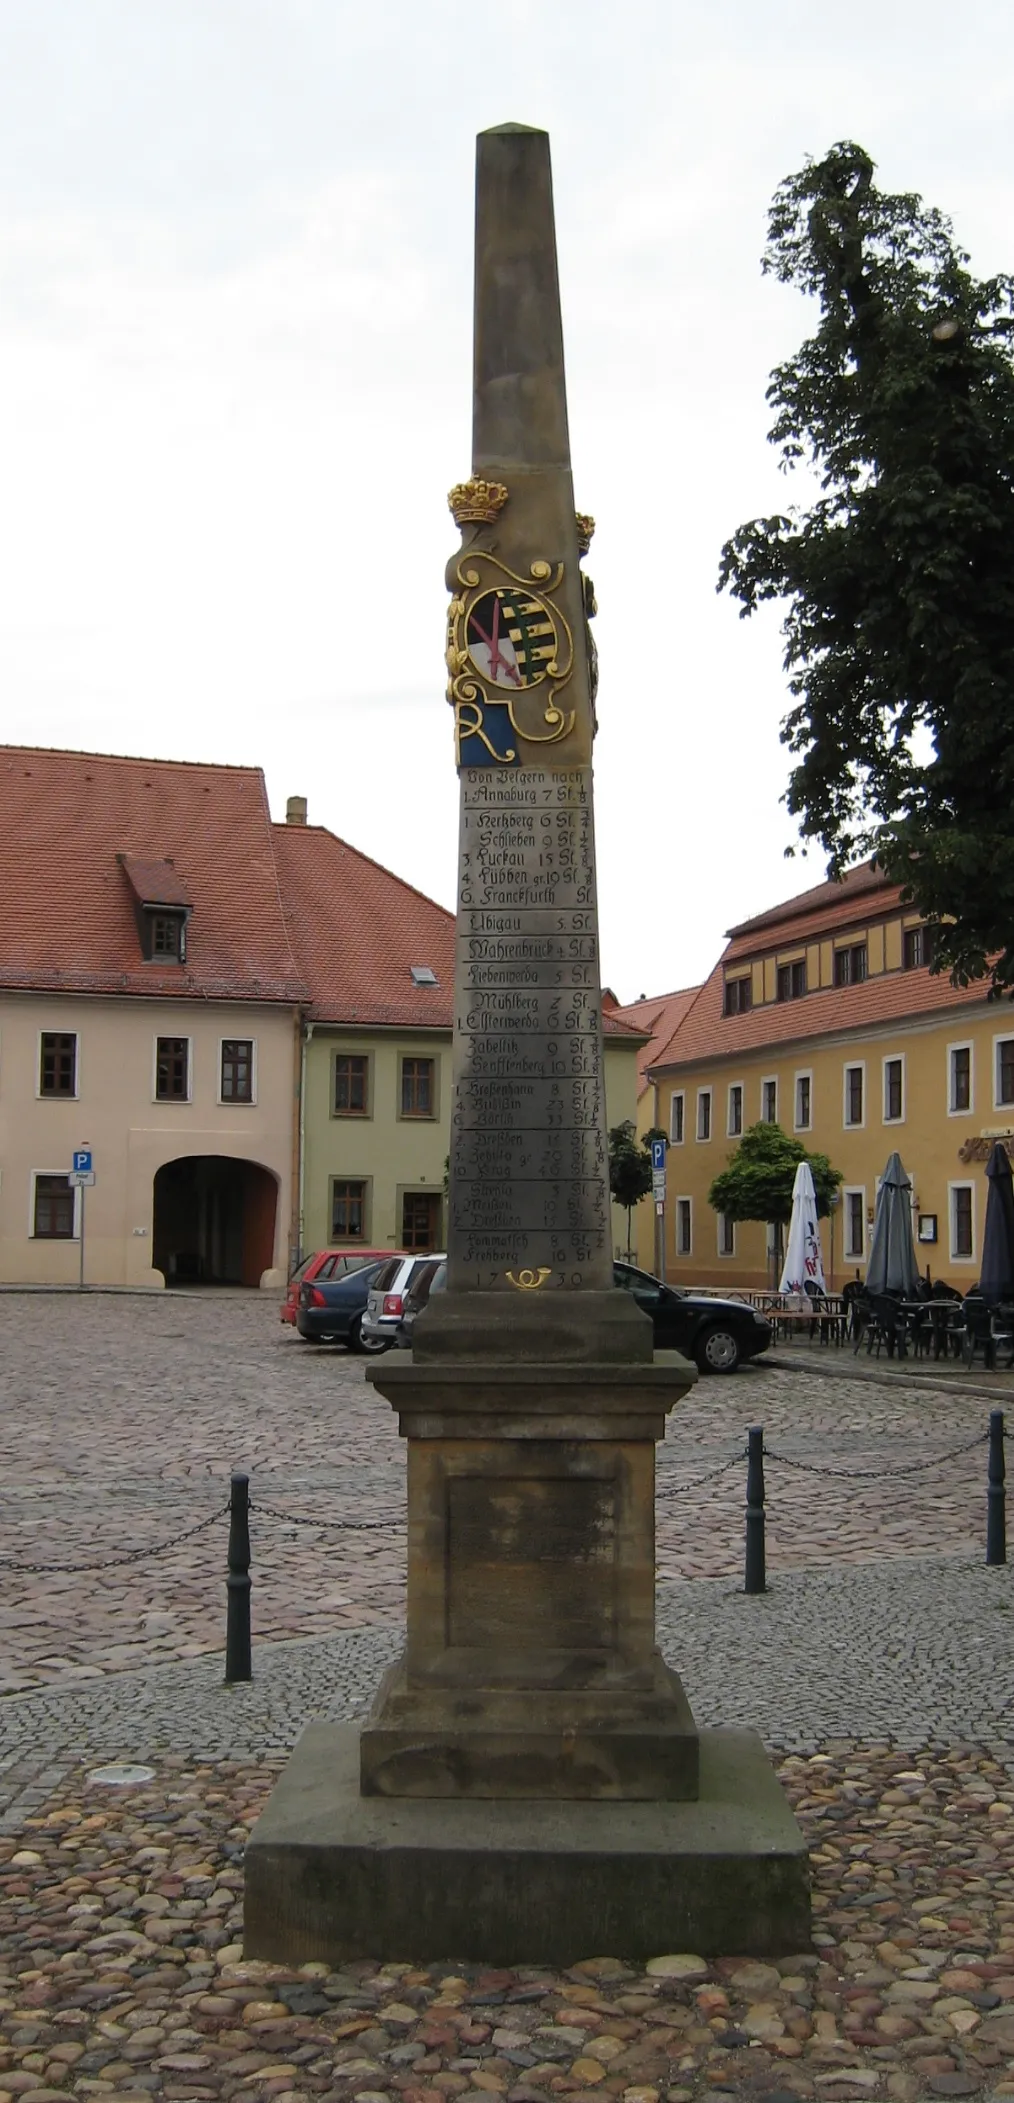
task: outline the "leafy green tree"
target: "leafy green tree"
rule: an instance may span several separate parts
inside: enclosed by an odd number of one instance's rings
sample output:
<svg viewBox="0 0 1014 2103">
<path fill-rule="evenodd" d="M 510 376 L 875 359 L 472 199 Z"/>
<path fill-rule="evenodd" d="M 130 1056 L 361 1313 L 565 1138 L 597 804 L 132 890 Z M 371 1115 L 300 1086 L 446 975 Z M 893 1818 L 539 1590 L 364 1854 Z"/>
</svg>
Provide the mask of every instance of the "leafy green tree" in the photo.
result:
<svg viewBox="0 0 1014 2103">
<path fill-rule="evenodd" d="M 738 597 L 745 617 L 766 601 L 788 602 L 782 630 L 792 706 L 781 735 L 796 760 L 785 799 L 805 838 L 822 842 L 835 875 L 858 854 L 873 854 L 931 924 L 936 965 L 962 985 L 990 973 L 993 991 L 1014 987 L 1014 278 L 975 279 L 946 219 L 915 195 L 879 191 L 871 159 L 861 146 L 845 141 L 783 182 L 773 197 L 763 270 L 817 300 L 821 317 L 814 334 L 771 377 L 768 393 L 784 470 L 807 465 L 819 485 L 814 502 L 742 525 L 723 549 L 719 586 Z"/>
<path fill-rule="evenodd" d="M 634 1121 L 627 1120 L 608 1131 L 608 1157 L 610 1190 L 614 1200 L 627 1211 L 627 1236 L 626 1255 L 629 1262 L 631 1253 L 632 1215 L 634 1206 L 652 1189 L 651 1141 L 665 1136 L 662 1132 L 654 1129 L 645 1134 L 643 1141 L 638 1141 Z"/>
<path fill-rule="evenodd" d="M 813 1176 L 819 1218 L 829 1216 L 843 1177 L 824 1154 L 808 1152 L 801 1142 L 785 1133 L 777 1123 L 761 1122 L 748 1127 L 727 1165 L 714 1180 L 707 1195 L 712 1209 L 736 1222 L 759 1221 L 774 1223 L 777 1229 L 775 1261 L 780 1274 L 782 1230 L 791 1217 L 793 1183 L 799 1161 L 808 1160 Z"/>
</svg>

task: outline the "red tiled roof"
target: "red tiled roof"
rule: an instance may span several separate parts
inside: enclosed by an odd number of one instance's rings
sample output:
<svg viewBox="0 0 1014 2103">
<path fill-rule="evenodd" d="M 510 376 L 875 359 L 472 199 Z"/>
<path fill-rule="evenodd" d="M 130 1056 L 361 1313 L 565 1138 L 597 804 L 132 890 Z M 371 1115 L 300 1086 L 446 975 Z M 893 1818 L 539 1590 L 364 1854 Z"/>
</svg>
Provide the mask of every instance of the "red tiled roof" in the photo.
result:
<svg viewBox="0 0 1014 2103">
<path fill-rule="evenodd" d="M 854 986 L 824 989 L 790 1002 L 771 1002 L 735 1016 L 723 1015 L 724 983 L 723 959 L 705 983 L 691 1009 L 651 1066 L 655 1073 L 716 1058 L 731 1057 L 778 1043 L 795 1043 L 829 1034 L 864 1029 L 986 1001 L 985 984 L 954 988 L 945 976 L 932 976 L 927 969 L 898 970 L 874 976 Z"/>
<path fill-rule="evenodd" d="M 789 921 L 841 907 L 849 918 L 856 909 L 853 901 L 873 891 L 895 889 L 875 862 L 866 862 L 845 871 L 840 879 L 826 882 L 810 889 L 759 915 L 738 924 L 726 931 L 730 939 L 756 934 Z M 797 939 L 794 928 L 787 940 Z"/>
<path fill-rule="evenodd" d="M 163 861 L 142 861 L 128 855 L 119 855 L 119 859 L 131 888 L 140 904 L 192 908 L 193 902 L 189 885 L 181 880 L 171 860 Z"/>
<path fill-rule="evenodd" d="M 946 976 L 934 976 L 925 968 L 897 970 L 874 975 L 854 985 L 822 989 L 788 1002 L 768 1002 L 737 1015 L 724 1014 L 724 983 L 727 966 L 781 948 L 790 948 L 808 938 L 854 926 L 857 932 L 900 908 L 900 887 L 888 882 L 876 865 L 863 864 L 847 872 L 841 883 L 824 884 L 733 928 L 724 954 L 675 1025 L 666 1042 L 648 1056 L 647 1071 L 657 1073 L 784 1043 L 796 1043 L 831 1034 L 862 1030 L 985 1002 L 986 983 L 955 988 Z"/>
<path fill-rule="evenodd" d="M 291 941 L 310 990 L 311 1016 L 318 1020 L 403 1027 L 453 1027 L 454 915 L 321 826 L 276 824 L 273 828 L 276 856 Z M 437 986 L 415 986 L 411 966 L 429 966 L 437 976 Z"/>
<path fill-rule="evenodd" d="M 291 940 L 310 991 L 312 1019 L 366 1026 L 435 1028 L 448 1032 L 453 1028 L 454 915 L 348 843 L 321 826 L 276 824 L 273 828 L 280 880 Z M 634 1036 L 629 1023 L 604 1013 L 604 1032 L 609 1038 Z M 428 966 L 436 973 L 437 986 L 415 986 L 411 967 Z"/>
<path fill-rule="evenodd" d="M 256 769 L 5 746 L 0 753 L 0 986 L 78 992 L 298 1002 L 304 993 L 282 914 L 263 774 Z M 192 910 L 184 967 L 142 959 L 132 891 L 120 857 L 137 864 L 172 864 Z"/>
<path fill-rule="evenodd" d="M 781 950 L 791 950 L 808 941 L 855 927 L 859 931 L 901 911 L 899 885 L 878 885 L 866 901 L 857 905 L 853 897 L 830 902 L 823 908 L 792 919 L 775 921 L 752 933 L 742 934 L 731 940 L 724 956 L 724 963 L 729 964 Z"/>
<path fill-rule="evenodd" d="M 638 1030 L 646 1039 L 638 1059 L 638 1093 L 642 1093 L 647 1086 L 649 1071 L 683 1019 L 700 989 L 696 986 L 665 994 L 644 998 L 612 1011 L 615 1018 Z"/>
</svg>

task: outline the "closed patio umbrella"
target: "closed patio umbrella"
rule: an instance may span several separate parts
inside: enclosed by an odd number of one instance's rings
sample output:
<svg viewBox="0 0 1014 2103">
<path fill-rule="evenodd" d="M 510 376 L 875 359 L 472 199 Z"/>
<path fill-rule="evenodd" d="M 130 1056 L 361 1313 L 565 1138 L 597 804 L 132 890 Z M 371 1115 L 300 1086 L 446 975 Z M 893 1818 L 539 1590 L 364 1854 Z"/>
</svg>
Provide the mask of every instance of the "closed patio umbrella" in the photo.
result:
<svg viewBox="0 0 1014 2103">
<path fill-rule="evenodd" d="M 999 1142 L 994 1142 L 986 1168 L 988 1187 L 980 1277 L 980 1290 L 983 1300 L 990 1305 L 1014 1300 L 1014 1177 L 1006 1148 Z"/>
<path fill-rule="evenodd" d="M 822 1293 L 826 1290 L 817 1220 L 817 1202 L 811 1167 L 807 1161 L 800 1161 L 794 1179 L 791 1213 L 785 1259 L 780 1282 L 781 1292 L 801 1293 L 810 1285 Z"/>
<path fill-rule="evenodd" d="M 899 1294 L 907 1298 L 915 1298 L 919 1291 L 920 1275 L 912 1237 L 911 1186 L 898 1153 L 894 1151 L 889 1158 L 879 1187 L 866 1278 L 867 1289 L 872 1292 Z"/>
</svg>

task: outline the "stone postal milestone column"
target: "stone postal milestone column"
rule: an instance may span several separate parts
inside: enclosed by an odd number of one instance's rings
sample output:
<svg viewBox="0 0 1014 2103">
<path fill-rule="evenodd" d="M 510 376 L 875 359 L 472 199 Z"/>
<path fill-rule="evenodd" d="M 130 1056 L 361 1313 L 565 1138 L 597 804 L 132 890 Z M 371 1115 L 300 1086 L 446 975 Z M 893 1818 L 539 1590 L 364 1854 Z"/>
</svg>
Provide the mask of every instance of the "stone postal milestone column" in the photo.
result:
<svg viewBox="0 0 1014 2103">
<path fill-rule="evenodd" d="M 685 1695 L 654 1644 L 654 1444 L 694 1372 L 674 1354 L 654 1359 L 650 1322 L 613 1283 L 592 800 L 593 660 L 588 619 L 595 601 L 579 565 L 593 522 L 576 516 L 570 467 L 548 136 L 508 125 L 479 136 L 477 164 L 473 472 L 449 497 L 463 545 L 450 564 L 447 656 L 461 799 L 447 1285 L 417 1324 L 413 1359 L 371 1367 L 373 1383 L 397 1407 L 408 1442 L 409 1557 L 406 1653 L 384 1683 L 362 1735 L 362 1788 L 371 1793 L 424 1796 L 693 1798 L 698 1788 L 698 1739 Z"/>
<path fill-rule="evenodd" d="M 653 1354 L 651 1324 L 612 1282 L 592 799 L 594 597 L 580 567 L 592 521 L 575 517 L 570 468 L 548 137 L 511 124 L 480 135 L 477 162 L 473 466 L 450 500 L 463 542 L 449 565 L 448 667 L 461 795 L 448 1282 L 416 1323 L 413 1350 L 373 1362 L 366 1375 L 396 1409 L 408 1447 L 407 1625 L 404 1652 L 382 1682 L 365 1724 L 310 1724 L 246 1847 L 245 1955 L 290 1963 L 357 1957 L 570 1965 L 601 1950 L 642 1957 L 666 1951 L 785 1953 L 804 1948 L 810 1932 L 805 1847 L 757 1738 L 751 1731 L 697 1731 L 681 1685 L 655 1646 L 654 1456 L 668 1411 L 696 1376 L 676 1354 Z"/>
</svg>

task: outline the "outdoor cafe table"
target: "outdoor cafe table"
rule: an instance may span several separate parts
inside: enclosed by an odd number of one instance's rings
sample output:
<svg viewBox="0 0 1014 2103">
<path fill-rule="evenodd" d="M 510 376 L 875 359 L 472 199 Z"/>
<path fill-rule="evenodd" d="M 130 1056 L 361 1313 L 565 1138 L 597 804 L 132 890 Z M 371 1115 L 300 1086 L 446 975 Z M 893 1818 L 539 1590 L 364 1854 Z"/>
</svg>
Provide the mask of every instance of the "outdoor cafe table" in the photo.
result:
<svg viewBox="0 0 1014 2103">
<path fill-rule="evenodd" d="M 801 1335 L 806 1340 L 817 1338 L 821 1344 L 833 1343 L 840 1344 L 844 1341 L 846 1322 L 843 1302 L 835 1296 L 828 1296 L 824 1301 L 810 1308 L 790 1308 L 771 1304 L 763 1310 L 772 1324 L 776 1340 L 790 1341 L 794 1335 Z"/>
<path fill-rule="evenodd" d="M 903 1350 L 910 1344 L 914 1347 L 920 1334 L 932 1347 L 934 1359 L 949 1355 L 952 1337 L 965 1326 L 962 1302 L 942 1300 L 900 1301 L 899 1311 L 905 1326 Z"/>
</svg>

